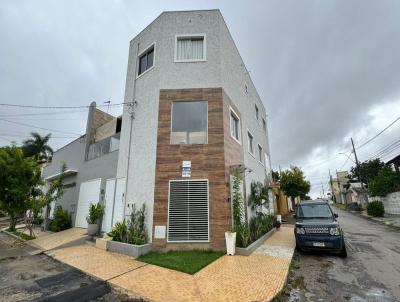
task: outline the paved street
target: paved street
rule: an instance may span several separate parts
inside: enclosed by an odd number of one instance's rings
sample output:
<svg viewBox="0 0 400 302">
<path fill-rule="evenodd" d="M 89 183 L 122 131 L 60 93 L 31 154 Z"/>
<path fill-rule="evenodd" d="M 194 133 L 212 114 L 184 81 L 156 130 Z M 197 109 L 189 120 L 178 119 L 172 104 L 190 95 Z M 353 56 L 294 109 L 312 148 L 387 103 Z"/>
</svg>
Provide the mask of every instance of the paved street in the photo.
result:
<svg viewBox="0 0 400 302">
<path fill-rule="evenodd" d="M 301 253 L 296 253 L 295 260 L 288 284 L 298 289 L 291 291 L 290 301 L 399 301 L 400 293 L 400 232 L 356 216 L 347 212 L 333 208 L 339 215 L 339 221 L 345 233 L 348 255 L 347 259 L 342 259 L 334 255 Z"/>
</svg>

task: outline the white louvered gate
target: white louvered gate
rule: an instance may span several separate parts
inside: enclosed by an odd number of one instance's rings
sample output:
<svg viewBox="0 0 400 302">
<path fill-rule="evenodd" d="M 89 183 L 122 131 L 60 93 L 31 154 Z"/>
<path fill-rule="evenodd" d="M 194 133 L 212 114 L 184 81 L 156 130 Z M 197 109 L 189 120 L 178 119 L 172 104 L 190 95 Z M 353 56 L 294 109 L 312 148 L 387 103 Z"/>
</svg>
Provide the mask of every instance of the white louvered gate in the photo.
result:
<svg viewBox="0 0 400 302">
<path fill-rule="evenodd" d="M 208 180 L 177 180 L 175 181 L 170 181 L 169 194 L 168 223 L 168 242 L 209 242 L 209 227 L 208 184 Z"/>
</svg>

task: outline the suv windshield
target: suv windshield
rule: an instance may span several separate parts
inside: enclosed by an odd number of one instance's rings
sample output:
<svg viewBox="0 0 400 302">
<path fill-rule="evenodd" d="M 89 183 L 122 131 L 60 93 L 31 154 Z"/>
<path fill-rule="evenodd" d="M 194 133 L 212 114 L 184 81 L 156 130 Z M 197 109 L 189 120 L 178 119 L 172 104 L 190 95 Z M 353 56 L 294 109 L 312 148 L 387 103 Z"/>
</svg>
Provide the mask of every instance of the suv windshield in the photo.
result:
<svg viewBox="0 0 400 302">
<path fill-rule="evenodd" d="M 300 204 L 298 208 L 298 212 L 297 214 L 298 218 L 306 219 L 319 218 L 332 218 L 332 213 L 328 204 Z"/>
</svg>

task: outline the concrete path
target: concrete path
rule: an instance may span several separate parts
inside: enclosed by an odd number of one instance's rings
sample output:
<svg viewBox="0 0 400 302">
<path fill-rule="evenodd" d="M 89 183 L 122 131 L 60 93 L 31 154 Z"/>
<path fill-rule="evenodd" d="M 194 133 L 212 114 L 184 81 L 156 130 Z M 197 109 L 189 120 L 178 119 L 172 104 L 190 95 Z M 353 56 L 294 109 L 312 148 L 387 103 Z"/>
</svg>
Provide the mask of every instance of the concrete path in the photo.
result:
<svg viewBox="0 0 400 302">
<path fill-rule="evenodd" d="M 78 228 L 72 228 L 64 231 L 59 232 L 55 233 L 48 233 L 44 235 L 43 234 L 38 238 L 26 242 L 31 246 L 44 251 L 48 251 L 57 248 L 86 243 L 84 242 L 89 239 L 86 229 Z"/>
<path fill-rule="evenodd" d="M 282 289 L 285 284 L 295 244 L 292 227 L 283 226 L 276 232 L 259 248 L 251 256 L 224 256 L 209 265 L 194 275 L 187 274 L 137 261 L 130 257 L 108 252 L 89 245 L 83 245 L 54 250 L 46 253 L 56 259 L 71 265 L 88 274 L 107 281 L 113 285 L 124 289 L 140 297 L 154 301 L 269 301 Z"/>
</svg>

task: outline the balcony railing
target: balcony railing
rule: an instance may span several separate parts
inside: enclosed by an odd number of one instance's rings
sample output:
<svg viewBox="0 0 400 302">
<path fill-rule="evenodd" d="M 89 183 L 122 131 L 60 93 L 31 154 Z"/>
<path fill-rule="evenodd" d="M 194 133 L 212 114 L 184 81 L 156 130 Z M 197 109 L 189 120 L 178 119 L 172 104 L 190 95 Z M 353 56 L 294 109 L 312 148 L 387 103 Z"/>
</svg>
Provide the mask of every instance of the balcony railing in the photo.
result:
<svg viewBox="0 0 400 302">
<path fill-rule="evenodd" d="M 87 160 L 91 160 L 102 156 L 106 154 L 110 153 L 119 149 L 120 137 L 120 133 L 117 133 L 114 135 L 106 138 L 89 146 Z"/>
</svg>

